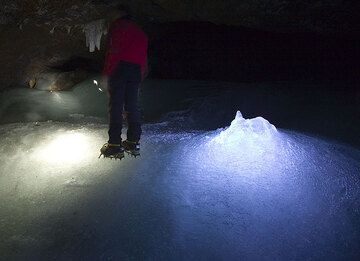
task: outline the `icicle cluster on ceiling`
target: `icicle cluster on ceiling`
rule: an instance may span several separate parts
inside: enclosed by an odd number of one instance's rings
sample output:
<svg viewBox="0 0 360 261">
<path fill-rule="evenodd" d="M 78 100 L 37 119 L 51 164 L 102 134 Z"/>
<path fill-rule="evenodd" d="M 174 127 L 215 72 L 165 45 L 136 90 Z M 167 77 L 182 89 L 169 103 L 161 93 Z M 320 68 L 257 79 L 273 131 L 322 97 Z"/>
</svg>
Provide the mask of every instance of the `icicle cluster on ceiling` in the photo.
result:
<svg viewBox="0 0 360 261">
<path fill-rule="evenodd" d="M 106 23 L 105 19 L 100 19 L 91 22 L 85 25 L 84 24 L 83 31 L 85 32 L 86 38 L 86 45 L 89 49 L 90 52 L 94 52 L 96 47 L 99 51 L 101 47 L 101 41 L 102 35 L 106 35 L 107 34 L 107 30 Z"/>
</svg>

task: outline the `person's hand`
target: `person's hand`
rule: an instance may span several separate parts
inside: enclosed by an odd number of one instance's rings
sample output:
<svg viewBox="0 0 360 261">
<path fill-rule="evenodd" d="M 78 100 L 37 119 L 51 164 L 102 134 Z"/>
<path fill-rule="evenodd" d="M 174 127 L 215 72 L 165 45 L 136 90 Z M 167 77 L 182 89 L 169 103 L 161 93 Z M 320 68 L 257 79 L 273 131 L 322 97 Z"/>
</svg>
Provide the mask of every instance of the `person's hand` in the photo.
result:
<svg viewBox="0 0 360 261">
<path fill-rule="evenodd" d="M 102 76 L 100 80 L 100 87 L 103 91 L 107 91 L 108 89 L 108 76 Z"/>
<path fill-rule="evenodd" d="M 123 120 L 126 121 L 128 117 L 128 111 L 126 111 L 124 110 L 122 114 Z"/>
</svg>

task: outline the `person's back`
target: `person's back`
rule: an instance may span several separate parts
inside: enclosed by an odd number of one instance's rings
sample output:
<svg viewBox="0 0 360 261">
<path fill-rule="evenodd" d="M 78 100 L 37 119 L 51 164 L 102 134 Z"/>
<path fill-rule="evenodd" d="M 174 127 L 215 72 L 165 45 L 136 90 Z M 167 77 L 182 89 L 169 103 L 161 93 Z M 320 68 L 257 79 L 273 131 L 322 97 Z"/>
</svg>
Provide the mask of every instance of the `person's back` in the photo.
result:
<svg viewBox="0 0 360 261">
<path fill-rule="evenodd" d="M 140 155 L 140 146 L 139 142 L 141 134 L 141 117 L 138 102 L 138 92 L 139 86 L 144 77 L 146 67 L 148 40 L 147 36 L 139 26 L 127 16 L 123 16 L 113 22 L 109 31 L 107 46 L 107 50 L 103 74 L 108 77 L 109 107 L 109 140 L 101 149 L 101 156 L 120 159 L 124 157 L 124 150 L 134 156 Z M 128 125 L 127 136 L 127 140 L 122 141 L 121 137 L 122 127 L 122 116 L 124 108 L 126 112 Z"/>
<path fill-rule="evenodd" d="M 119 61 L 125 61 L 136 64 L 139 64 L 141 68 L 141 72 L 142 78 L 145 71 L 147 55 L 148 39 L 146 35 L 140 27 L 136 23 L 129 19 L 125 17 L 126 18 L 120 18 L 113 22 L 110 29 L 108 38 L 106 60 L 105 58 L 104 74 L 109 75 L 112 73 Z"/>
</svg>

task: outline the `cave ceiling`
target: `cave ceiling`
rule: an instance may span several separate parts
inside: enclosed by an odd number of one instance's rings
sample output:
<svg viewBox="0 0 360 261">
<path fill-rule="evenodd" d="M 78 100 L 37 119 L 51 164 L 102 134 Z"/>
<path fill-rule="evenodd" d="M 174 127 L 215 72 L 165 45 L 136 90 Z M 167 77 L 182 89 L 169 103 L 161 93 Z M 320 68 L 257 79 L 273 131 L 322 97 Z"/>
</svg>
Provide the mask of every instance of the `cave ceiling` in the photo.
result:
<svg viewBox="0 0 360 261">
<path fill-rule="evenodd" d="M 153 0 L 149 1 L 141 0 L 124 1 L 119 2 L 129 5 L 135 15 L 144 22 L 196 21 L 204 21 L 218 24 L 242 26 L 273 31 L 310 31 L 326 33 L 330 32 L 359 32 L 360 24 L 360 1 L 356 0 L 225 0 Z M 27 23 L 34 22 L 40 24 L 46 24 L 50 26 L 73 26 L 77 24 L 85 23 L 95 19 L 111 17 L 114 13 L 114 5 L 120 1 L 104 0 L 91 1 L 67 0 L 60 1 L 40 0 L 2 0 L 2 8 L 0 12 L 0 25 L 15 24 L 21 26 Z"/>
</svg>

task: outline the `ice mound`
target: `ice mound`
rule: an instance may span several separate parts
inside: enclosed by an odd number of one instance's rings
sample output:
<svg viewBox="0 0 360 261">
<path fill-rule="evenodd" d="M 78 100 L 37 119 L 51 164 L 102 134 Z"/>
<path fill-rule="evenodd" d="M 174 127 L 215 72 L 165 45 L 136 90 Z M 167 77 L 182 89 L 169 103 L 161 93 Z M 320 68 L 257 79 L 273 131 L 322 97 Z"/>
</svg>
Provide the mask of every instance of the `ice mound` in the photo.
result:
<svg viewBox="0 0 360 261">
<path fill-rule="evenodd" d="M 275 126 L 270 123 L 265 119 L 261 117 L 257 117 L 252 119 L 244 119 L 240 111 L 237 111 L 235 118 L 231 123 L 229 127 L 222 131 L 212 141 L 222 144 L 230 144 L 253 140 L 260 141 L 264 139 L 268 139 L 273 137 L 277 135 L 277 130 Z"/>
</svg>

